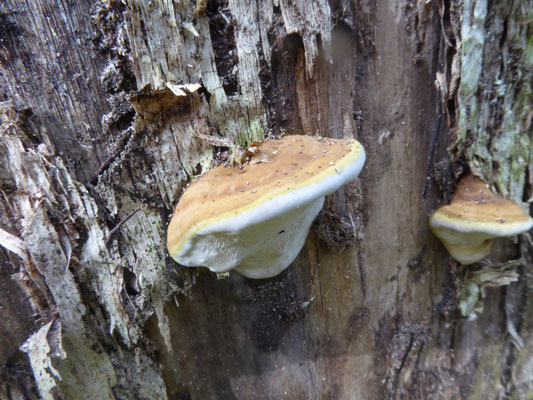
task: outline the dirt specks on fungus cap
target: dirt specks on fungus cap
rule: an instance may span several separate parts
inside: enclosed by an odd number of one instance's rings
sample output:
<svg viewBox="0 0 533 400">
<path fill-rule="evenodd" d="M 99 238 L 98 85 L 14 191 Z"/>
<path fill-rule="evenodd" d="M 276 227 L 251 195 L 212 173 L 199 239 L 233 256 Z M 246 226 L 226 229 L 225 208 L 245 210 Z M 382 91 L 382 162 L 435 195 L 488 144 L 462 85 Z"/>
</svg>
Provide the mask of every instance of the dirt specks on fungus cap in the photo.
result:
<svg viewBox="0 0 533 400">
<path fill-rule="evenodd" d="M 430 227 L 435 234 L 443 243 L 452 256 L 461 263 L 467 265 L 478 261 L 489 253 L 490 244 L 493 238 L 517 235 L 531 229 L 533 222 L 532 218 L 520 208 L 518 204 L 493 193 L 481 179 L 470 174 L 461 180 L 452 199 L 451 204 L 443 206 L 436 210 L 430 218 Z"/>
<path fill-rule="evenodd" d="M 310 215 L 322 207 L 323 197 L 358 175 L 364 163 L 365 155 L 363 147 L 356 140 L 318 138 L 307 136 L 287 136 L 279 140 L 268 140 L 260 144 L 259 151 L 254 152 L 249 164 L 240 169 L 220 166 L 208 172 L 188 187 L 180 200 L 168 229 L 168 248 L 171 254 L 179 263 L 189 266 L 206 266 L 216 272 L 235 268 L 245 276 L 256 277 L 272 276 L 289 265 L 303 245 L 310 224 L 316 215 Z M 245 245 L 252 248 L 256 245 L 247 241 L 256 236 L 257 241 L 270 249 L 270 260 L 284 259 L 275 265 L 256 252 L 251 254 L 249 249 L 240 249 Z M 291 228 L 298 231 L 293 238 L 284 238 L 283 243 L 277 243 L 278 238 L 269 237 L 271 230 L 290 232 Z M 210 256 L 196 256 L 201 251 L 212 254 L 215 259 L 210 261 Z M 253 157 L 260 157 L 268 162 L 253 163 Z M 270 264 L 263 267 L 250 265 L 254 262 Z M 307 225 L 304 235 L 299 231 Z M 260 268 L 271 272 L 262 273 Z M 248 238 L 241 238 L 245 232 Z M 250 269 L 258 270 L 249 274 Z M 284 257 L 289 252 L 291 257 Z"/>
</svg>

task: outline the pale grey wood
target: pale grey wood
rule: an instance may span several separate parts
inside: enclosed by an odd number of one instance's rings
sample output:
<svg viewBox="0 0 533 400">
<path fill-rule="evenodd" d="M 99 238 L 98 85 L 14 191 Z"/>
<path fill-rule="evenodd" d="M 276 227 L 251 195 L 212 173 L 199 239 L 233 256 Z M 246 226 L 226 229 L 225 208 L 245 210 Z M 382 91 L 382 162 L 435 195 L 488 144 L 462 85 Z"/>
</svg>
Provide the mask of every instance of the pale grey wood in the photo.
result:
<svg viewBox="0 0 533 400">
<path fill-rule="evenodd" d="M 527 46 L 531 8 L 527 1 L 496 3 L 483 0 L 416 2 L 241 0 L 207 1 L 205 10 L 193 1 L 26 2 L 10 0 L 0 6 L 0 84 L 2 105 L 0 147 L 0 227 L 24 246 L 3 245 L 0 302 L 1 330 L 2 398 L 67 398 L 190 399 L 514 398 L 531 397 L 531 246 L 526 240 L 498 242 L 492 254 L 495 263 L 525 256 L 517 284 L 485 291 L 484 312 L 472 322 L 460 317 L 455 304 L 464 274 L 427 229 L 428 214 L 444 199 L 448 160 L 451 185 L 467 164 L 505 193 L 526 204 L 531 194 L 530 115 L 531 98 Z M 225 281 L 204 270 L 187 270 L 172 262 L 165 249 L 166 225 L 185 185 L 215 164 L 229 159 L 232 147 L 244 146 L 269 134 L 290 133 L 359 138 L 369 157 L 360 178 L 331 196 L 297 261 L 277 278 L 253 282 L 233 273 Z M 436 142 L 434 177 L 425 200 L 422 196 L 439 100 L 438 89 L 445 101 L 442 128 Z M 483 47 L 465 54 L 461 35 L 477 30 Z M 476 121 L 466 115 L 474 105 L 481 110 Z M 481 74 L 468 73 L 483 63 Z"/>
</svg>

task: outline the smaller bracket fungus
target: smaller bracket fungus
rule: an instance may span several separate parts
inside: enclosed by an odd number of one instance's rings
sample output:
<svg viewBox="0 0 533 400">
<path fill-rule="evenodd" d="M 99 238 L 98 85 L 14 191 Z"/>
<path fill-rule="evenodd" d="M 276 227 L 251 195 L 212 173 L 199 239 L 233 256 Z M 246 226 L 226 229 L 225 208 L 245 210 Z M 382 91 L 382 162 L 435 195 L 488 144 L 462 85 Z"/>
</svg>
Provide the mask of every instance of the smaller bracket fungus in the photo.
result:
<svg viewBox="0 0 533 400">
<path fill-rule="evenodd" d="M 311 225 L 323 205 L 324 197 L 358 176 L 365 160 L 365 151 L 357 140 L 316 138 L 308 136 L 286 136 L 279 140 L 268 140 L 258 144 L 248 163 L 240 168 L 219 166 L 208 172 L 187 188 L 180 200 L 168 228 L 167 246 L 172 257 L 180 264 L 191 267 L 204 266 L 217 273 L 234 270 L 247 277 L 258 279 L 273 277 L 283 271 L 295 258 L 302 248 Z M 255 157 L 262 162 L 254 162 Z"/>
<path fill-rule="evenodd" d="M 452 257 L 464 265 L 473 264 L 489 254 L 492 239 L 499 237 L 510 237 L 528 231 L 533 225 L 533 219 L 521 209 L 518 204 L 493 193 L 481 179 L 470 174 L 464 178 L 460 182 L 450 204 L 441 207 L 434 212 L 430 218 L 429 225 L 434 234 L 439 238 Z"/>
</svg>

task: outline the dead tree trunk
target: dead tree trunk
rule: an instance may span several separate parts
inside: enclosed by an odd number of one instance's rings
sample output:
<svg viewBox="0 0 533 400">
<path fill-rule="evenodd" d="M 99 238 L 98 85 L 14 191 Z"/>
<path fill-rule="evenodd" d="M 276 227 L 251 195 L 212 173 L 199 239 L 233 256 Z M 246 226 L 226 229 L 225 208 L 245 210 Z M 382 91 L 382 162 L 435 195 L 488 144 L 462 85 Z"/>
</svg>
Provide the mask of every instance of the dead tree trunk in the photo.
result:
<svg viewBox="0 0 533 400">
<path fill-rule="evenodd" d="M 531 295 L 533 259 L 531 239 L 501 240 L 492 250 L 493 263 L 520 259 L 513 268 L 517 280 L 502 287 L 498 276 L 478 287 L 482 297 L 468 297 L 469 271 L 453 262 L 427 227 L 428 215 L 449 193 L 460 174 L 470 168 L 500 192 L 527 207 L 533 194 L 531 1 L 454 1 L 278 0 L 85 1 L 7 0 L 0 5 L 0 327 L 0 399 L 237 399 L 530 398 L 533 394 L 533 300 Z M 221 281 L 208 271 L 181 268 L 166 254 L 166 225 L 186 184 L 231 154 L 231 145 L 244 147 L 267 136 L 287 133 L 356 138 L 366 147 L 367 162 L 359 179 L 329 197 L 297 260 L 277 278 L 255 281 L 233 274 Z M 460 315 L 458 301 L 470 300 L 469 319 Z"/>
</svg>

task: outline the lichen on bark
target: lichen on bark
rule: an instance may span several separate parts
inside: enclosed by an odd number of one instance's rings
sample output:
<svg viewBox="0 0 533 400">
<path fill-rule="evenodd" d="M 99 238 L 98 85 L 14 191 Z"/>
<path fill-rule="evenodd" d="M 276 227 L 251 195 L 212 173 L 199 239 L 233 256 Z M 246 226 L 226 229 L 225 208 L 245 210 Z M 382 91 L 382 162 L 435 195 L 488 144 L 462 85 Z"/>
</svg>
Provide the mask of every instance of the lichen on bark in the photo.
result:
<svg viewBox="0 0 533 400">
<path fill-rule="evenodd" d="M 533 14 L 533 6 L 529 0 L 493 3 L 486 0 L 465 0 L 463 7 L 464 11 L 460 33 L 459 52 L 461 63 L 460 75 L 461 80 L 457 94 L 458 114 L 455 148 L 456 153 L 465 155 L 470 169 L 496 187 L 504 196 L 519 202 L 525 201 L 524 195 L 527 183 L 532 184 L 531 156 L 532 152 L 531 123 L 533 64 L 533 37 L 529 22 Z M 529 182 L 525 181 L 529 175 Z"/>
</svg>

